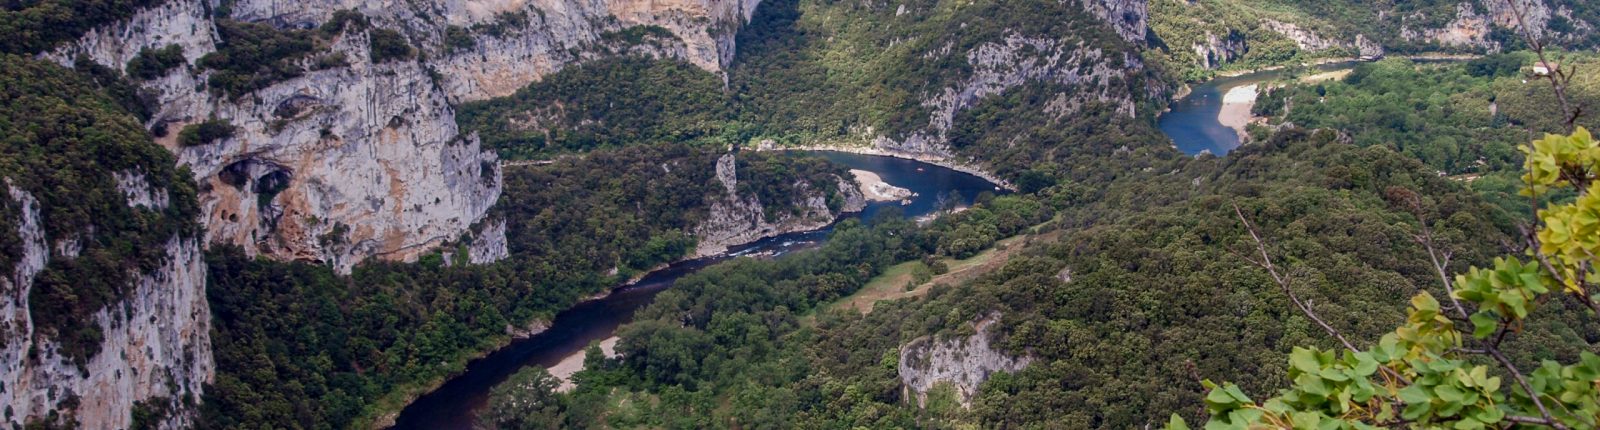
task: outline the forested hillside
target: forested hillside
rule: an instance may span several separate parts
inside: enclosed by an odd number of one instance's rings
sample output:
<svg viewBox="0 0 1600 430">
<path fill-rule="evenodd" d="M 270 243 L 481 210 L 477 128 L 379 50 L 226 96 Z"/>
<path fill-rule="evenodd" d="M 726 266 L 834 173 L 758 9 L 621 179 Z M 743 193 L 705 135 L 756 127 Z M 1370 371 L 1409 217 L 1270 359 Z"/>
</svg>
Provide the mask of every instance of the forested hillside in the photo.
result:
<svg viewBox="0 0 1600 430">
<path fill-rule="evenodd" d="M 864 317 L 855 310 L 812 310 L 818 304 L 851 292 L 864 281 L 858 273 L 919 255 L 881 250 L 867 267 L 831 269 L 808 260 L 734 265 L 696 277 L 643 313 L 650 317 L 623 332 L 622 359 L 579 375 L 580 391 L 559 398 L 559 413 L 542 414 L 575 426 L 597 421 L 616 426 L 714 427 L 804 425 L 810 427 L 957 426 L 967 424 L 989 427 L 1053 425 L 1078 428 L 1128 428 L 1163 422 L 1171 412 L 1194 418 L 1204 392 L 1198 379 L 1248 374 L 1245 389 L 1254 393 L 1279 384 L 1285 371 L 1282 353 L 1294 345 L 1328 345 L 1330 339 L 1288 304 L 1265 273 L 1238 256 L 1254 246 L 1232 215 L 1235 204 L 1272 240 L 1286 270 L 1305 281 L 1294 287 L 1348 336 L 1368 343 L 1404 318 L 1396 298 L 1438 288 L 1422 247 L 1408 238 L 1425 222 L 1461 263 L 1485 261 L 1500 251 L 1495 239 L 1515 233 L 1507 215 L 1454 182 L 1437 177 L 1421 163 L 1384 148 L 1354 148 L 1335 132 L 1288 131 L 1224 159 L 1182 160 L 1158 164 L 1158 174 L 1134 174 L 1108 182 L 1104 196 L 1076 202 L 1055 200 L 1060 214 L 1043 228 L 1061 229 L 1060 240 L 1031 243 L 1003 268 L 961 285 L 932 286 L 924 298 L 880 304 Z M 1034 360 L 1019 373 L 994 375 L 963 409 L 953 391 L 935 395 L 925 410 L 909 404 L 896 369 L 904 344 L 919 336 L 955 337 L 972 334 L 969 322 L 999 314 L 998 351 Z M 1574 358 L 1600 329 L 1591 318 L 1562 318 L 1526 330 L 1514 349 L 1520 358 Z M 786 283 L 822 289 L 797 301 L 778 298 L 796 291 Z M 827 287 L 826 276 L 842 276 L 843 288 Z M 835 238 L 842 251 L 854 240 Z"/>
<path fill-rule="evenodd" d="M 1000 184 L 964 208 L 943 194 L 937 217 L 904 219 L 891 208 L 871 220 L 844 219 L 820 248 L 769 259 L 737 258 L 682 278 L 619 331 L 614 356 L 592 347 L 569 392 L 535 367 L 497 388 L 475 423 L 484 428 L 1148 428 L 1181 420 L 1238 424 L 1271 395 L 1317 387 L 1306 369 L 1357 367 L 1305 351 L 1339 349 L 1323 323 L 1364 347 L 1420 318 L 1457 330 L 1497 323 L 1496 360 L 1535 368 L 1544 381 L 1569 381 L 1558 414 L 1592 426 L 1600 324 L 1584 305 L 1597 242 L 1594 142 L 1565 123 L 1518 30 L 1531 29 L 1576 77 L 1566 84 L 1579 126 L 1600 126 L 1600 60 L 1585 50 L 1600 44 L 1600 6 L 1584 1 L 1047 0 L 462 2 L 92 1 L 0 1 L 0 268 L 1 425 L 24 428 L 366 428 L 388 424 L 406 403 L 463 370 L 470 360 L 544 328 L 558 312 L 672 262 L 714 254 L 762 236 L 827 227 L 865 204 L 848 171 L 821 158 L 768 150 L 822 147 L 922 159 L 980 173 Z M 1251 143 L 1225 156 L 1185 157 L 1154 125 L 1181 86 L 1232 71 L 1342 57 L 1423 54 L 1472 54 L 1471 61 L 1436 65 L 1397 58 L 1365 63 L 1334 79 L 1312 81 L 1297 69 L 1260 88 Z M 1546 300 L 1526 319 L 1528 280 L 1494 258 L 1532 253 L 1569 268 L 1578 301 Z M 1437 281 L 1470 272 L 1487 315 L 1409 297 L 1459 298 Z M 1418 397 L 1406 402 L 1466 408 L 1448 389 Z M 1417 361 L 1467 352 L 1420 346 Z M 1528 411 L 1526 395 L 1484 396 Z M 1288 283 L 1251 258 L 1271 254 Z M 1518 149 L 1544 133 L 1558 131 L 1542 148 Z M 1455 411 L 1428 408 L 1412 417 L 1450 417 Z M 1475 385 L 1510 373 L 1467 374 Z"/>
<path fill-rule="evenodd" d="M 1543 130 L 1560 130 L 1561 118 L 1547 82 L 1527 79 L 1535 59 L 1528 51 L 1493 55 L 1461 63 L 1431 64 L 1395 59 L 1360 65 L 1335 81 L 1274 83 L 1260 96 L 1254 110 L 1270 124 L 1290 123 L 1303 127 L 1341 130 L 1358 146 L 1384 146 L 1406 154 L 1463 183 L 1519 217 L 1530 216 L 1526 198 L 1517 195 L 1521 185 L 1523 153 L 1515 149 Z M 1574 103 L 1588 107 L 1600 106 L 1600 76 L 1588 71 L 1600 65 L 1591 54 L 1575 53 L 1562 57 L 1568 67 L 1581 71 L 1567 87 Z M 1578 124 L 1596 124 L 1596 112 L 1587 107 L 1577 119 Z"/>
</svg>

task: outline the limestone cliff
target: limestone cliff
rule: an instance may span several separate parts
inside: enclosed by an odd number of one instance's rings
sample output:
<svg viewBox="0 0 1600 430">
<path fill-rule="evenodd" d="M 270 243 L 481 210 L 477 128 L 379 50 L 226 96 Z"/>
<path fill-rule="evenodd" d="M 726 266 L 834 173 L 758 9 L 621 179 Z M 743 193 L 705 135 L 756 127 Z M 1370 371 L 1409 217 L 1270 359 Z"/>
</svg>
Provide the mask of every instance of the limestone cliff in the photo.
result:
<svg viewBox="0 0 1600 430">
<path fill-rule="evenodd" d="M 802 181 L 793 184 L 799 192 L 792 197 L 794 206 L 799 210 L 798 214 L 783 213 L 770 220 L 766 215 L 759 197 L 741 194 L 738 190 L 736 155 L 729 153 L 719 158 L 716 165 L 716 175 L 726 194 L 711 201 L 707 218 L 693 231 L 698 241 L 693 258 L 703 257 L 725 252 L 730 248 L 786 233 L 814 230 L 828 226 L 844 213 L 861 211 L 867 202 L 857 185 L 841 177 L 835 177 L 837 187 L 843 198 L 843 206 L 837 211 L 827 206 L 828 196 L 814 184 Z"/>
<path fill-rule="evenodd" d="M 346 59 L 346 64 L 307 72 L 236 98 L 205 90 L 212 72 L 188 64 L 141 84 L 159 107 L 147 126 L 175 131 L 187 125 L 215 117 L 238 127 L 233 136 L 211 144 L 181 147 L 172 132 L 160 142 L 179 155 L 180 163 L 192 169 L 200 186 L 208 242 L 239 244 L 252 254 L 330 264 L 344 272 L 368 257 L 407 261 L 456 238 L 484 217 L 501 192 L 502 181 L 495 155 L 481 149 L 477 138 L 457 130 L 455 103 L 505 95 L 565 66 L 615 50 L 681 58 L 719 74 L 732 59 L 734 31 L 754 12 L 755 0 L 591 1 L 561 0 L 445 0 L 430 2 L 359 1 L 295 2 L 240 0 L 227 3 L 228 18 L 291 28 L 313 27 L 329 20 L 336 10 L 360 11 L 377 27 L 400 31 L 419 52 L 418 60 L 370 62 L 368 30 L 348 30 L 334 37 L 328 49 Z M 120 71 L 143 49 L 180 45 L 189 64 L 218 49 L 217 6 L 202 0 L 170 0 L 137 13 L 134 17 L 93 31 L 42 56 L 68 66 L 80 56 Z M 639 25 L 665 29 L 672 36 L 636 47 L 619 46 L 610 35 Z"/>
<path fill-rule="evenodd" d="M 979 386 L 995 372 L 1017 372 L 1032 362 L 1032 358 L 1027 356 L 1015 357 L 991 347 L 992 334 L 990 329 L 999 319 L 999 314 L 991 314 L 973 323 L 974 335 L 944 339 L 924 337 L 913 340 L 900 348 L 898 371 L 906 398 L 915 398 L 919 407 L 927 405 L 927 392 L 939 384 L 952 384 L 961 404 L 967 407 L 978 391 Z"/>
<path fill-rule="evenodd" d="M 1486 51 L 1495 51 L 1501 49 L 1501 42 L 1490 38 L 1496 29 L 1511 31 L 1519 38 L 1523 36 L 1520 30 L 1524 25 L 1534 34 L 1550 42 L 1559 43 L 1576 39 L 1593 30 L 1593 24 L 1574 17 L 1572 9 L 1565 5 L 1552 6 L 1543 0 L 1496 0 L 1476 3 L 1464 2 L 1458 4 L 1454 18 L 1443 27 L 1429 28 L 1424 25 L 1404 25 L 1401 35 L 1404 40 L 1431 42 L 1441 46 Z M 1560 18 L 1571 27 L 1564 33 L 1553 32 L 1549 25 L 1553 18 Z M 1402 19 L 1408 22 L 1421 20 L 1422 16 L 1407 16 Z"/>
<path fill-rule="evenodd" d="M 0 280 L 0 394 L 0 409 L 7 411 L 0 422 L 15 425 L 45 421 L 55 412 L 63 421 L 74 420 L 79 428 L 100 429 L 129 428 L 136 404 L 157 415 L 159 428 L 186 428 L 196 418 L 193 400 L 200 397 L 204 384 L 212 382 L 214 368 L 210 341 L 210 312 L 204 289 L 206 268 L 198 238 L 172 237 L 165 245 L 165 262 L 152 271 L 134 274 L 132 284 L 122 287 L 128 294 L 89 316 L 101 334 L 97 355 L 76 361 L 66 356 L 56 340 L 40 332 L 33 321 L 29 300 L 35 279 L 52 260 L 76 258 L 80 246 L 74 238 L 47 238 L 39 202 L 29 192 L 10 185 L 6 196 L 22 207 L 17 233 L 22 240 L 22 257 L 12 272 Z M 156 208 L 166 205 L 166 191 L 144 186 L 133 173 L 117 173 L 129 205 Z"/>
</svg>

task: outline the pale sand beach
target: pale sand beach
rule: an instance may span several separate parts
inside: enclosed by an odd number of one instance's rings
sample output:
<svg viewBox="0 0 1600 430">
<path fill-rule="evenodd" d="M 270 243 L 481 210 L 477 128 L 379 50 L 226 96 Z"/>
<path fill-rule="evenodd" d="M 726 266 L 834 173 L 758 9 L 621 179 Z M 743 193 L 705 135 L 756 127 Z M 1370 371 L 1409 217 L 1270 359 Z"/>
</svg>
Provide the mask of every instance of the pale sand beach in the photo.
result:
<svg viewBox="0 0 1600 430">
<path fill-rule="evenodd" d="M 1224 96 L 1223 103 L 1218 115 L 1218 122 L 1222 125 L 1236 130 L 1241 137 L 1245 136 L 1245 128 L 1252 117 L 1251 110 L 1257 96 L 1258 85 L 1254 84 L 1243 86 L 1235 87 L 1227 91 Z"/>
<path fill-rule="evenodd" d="M 585 351 L 580 351 L 562 359 L 558 364 L 547 369 L 550 374 L 562 382 L 557 388 L 557 392 L 568 392 L 577 387 L 572 380 L 573 375 L 582 370 L 586 356 Z M 600 342 L 599 346 L 604 354 L 609 358 L 617 357 L 616 346 L 620 337 L 612 336 Z"/>
<path fill-rule="evenodd" d="M 850 171 L 854 176 L 864 196 L 870 201 L 902 201 L 913 196 L 912 192 L 906 189 L 889 184 L 883 181 L 880 176 L 870 171 L 851 169 Z"/>
</svg>

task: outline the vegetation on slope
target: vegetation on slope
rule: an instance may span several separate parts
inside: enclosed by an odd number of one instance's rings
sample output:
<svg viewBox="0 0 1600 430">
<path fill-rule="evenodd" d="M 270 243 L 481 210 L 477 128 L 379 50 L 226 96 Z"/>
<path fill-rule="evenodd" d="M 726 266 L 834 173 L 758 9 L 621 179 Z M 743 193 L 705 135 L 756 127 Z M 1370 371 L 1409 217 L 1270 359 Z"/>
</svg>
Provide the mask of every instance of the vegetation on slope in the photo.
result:
<svg viewBox="0 0 1600 430">
<path fill-rule="evenodd" d="M 508 158 L 534 158 L 566 152 L 611 148 L 648 142 L 687 142 L 717 138 L 730 123 L 732 107 L 719 77 L 685 62 L 624 57 L 597 61 L 564 69 L 520 90 L 513 96 L 463 104 L 456 117 L 463 128 L 477 131 L 485 144 Z"/>
<path fill-rule="evenodd" d="M 1270 117 L 1270 122 L 1289 122 L 1303 127 L 1340 129 L 1358 146 L 1385 146 L 1420 160 L 1441 173 L 1458 177 L 1513 214 L 1528 215 L 1527 199 L 1518 195 L 1523 155 L 1515 149 L 1537 131 L 1560 128 L 1547 82 L 1527 80 L 1532 54 L 1519 52 L 1491 56 L 1465 63 L 1429 66 L 1397 58 L 1360 65 L 1340 81 L 1295 84 L 1264 92 L 1259 98 L 1255 113 Z M 1568 87 L 1576 102 L 1584 106 L 1600 106 L 1600 75 L 1582 72 Z M 1592 70 L 1599 64 L 1592 56 L 1572 55 L 1564 60 L 1581 70 Z M 1579 124 L 1598 125 L 1596 113 L 1586 111 L 1578 120 Z"/>
<path fill-rule="evenodd" d="M 1439 290 L 1423 249 L 1409 238 L 1423 222 L 1459 262 L 1482 262 L 1501 251 L 1493 242 L 1468 238 L 1507 237 L 1512 229 L 1498 209 L 1404 156 L 1383 148 L 1359 148 L 1340 142 L 1333 132 L 1285 131 L 1264 144 L 1248 146 L 1226 159 L 1178 160 L 1151 174 L 1133 174 L 1112 181 L 1101 198 L 1065 206 L 1052 225 L 1065 230 L 1059 241 L 1031 244 L 1002 269 L 961 286 L 935 286 L 924 298 L 882 303 L 864 317 L 853 311 L 820 313 L 815 327 L 800 325 L 792 316 L 856 288 L 885 266 L 936 250 L 938 230 L 899 232 L 899 246 L 854 257 L 847 251 L 873 242 L 873 228 L 834 238 L 826 251 L 792 260 L 725 265 L 688 278 L 641 313 L 638 322 L 622 330 L 621 359 L 591 358 L 575 393 L 558 396 L 561 414 L 544 414 L 568 425 L 675 427 L 943 427 L 947 426 L 1125 428 L 1163 423 L 1173 411 L 1194 419 L 1205 390 L 1198 378 L 1251 374 L 1244 392 L 1257 393 L 1280 383 L 1288 371 L 1281 358 L 1293 345 L 1330 345 L 1319 328 L 1291 309 L 1269 276 L 1237 255 L 1254 247 L 1233 216 L 1234 203 L 1276 244 L 1272 250 L 1285 270 L 1301 280 L 1292 287 L 1353 340 L 1372 342 L 1406 315 L 1392 297 Z M 1033 356 L 1035 363 L 1015 374 L 996 374 L 981 389 L 970 408 L 918 409 L 903 399 L 895 364 L 899 346 L 917 336 L 963 334 L 967 323 L 995 310 L 1003 315 L 998 343 L 1008 353 Z M 1557 311 L 1556 316 L 1526 329 L 1515 345 L 1514 359 L 1573 358 L 1583 351 L 1584 333 L 1600 333 L 1600 324 Z M 1062 190 L 1058 186 L 1039 195 L 1046 199 Z"/>
<path fill-rule="evenodd" d="M 6 187 L 36 197 L 44 234 L 53 250 L 55 241 L 76 241 L 82 248 L 75 259 L 56 253 L 31 286 L 30 315 L 40 335 L 61 342 L 63 353 L 81 366 L 98 353 L 102 333 L 90 315 L 121 299 L 134 276 L 158 268 L 164 261 L 167 241 L 177 238 L 194 238 L 200 231 L 194 185 L 187 170 L 174 167 L 175 157 L 151 141 L 137 119 L 106 93 L 97 80 L 50 63 L 13 55 L 0 55 L 0 118 L 0 172 Z M 15 194 L 0 196 L 0 267 L 10 274 L 23 259 L 23 239 L 18 235 L 24 207 Z M 130 207 L 126 196 L 119 190 L 116 174 L 142 175 L 152 188 L 167 192 L 167 207 Z"/>
<path fill-rule="evenodd" d="M 32 54 L 51 49 L 59 43 L 74 39 L 93 28 L 130 17 L 143 8 L 160 3 L 160 0 L 8 0 L 0 4 L 0 33 L 7 36 L 0 40 L 0 53 L 19 54 Z"/>
</svg>

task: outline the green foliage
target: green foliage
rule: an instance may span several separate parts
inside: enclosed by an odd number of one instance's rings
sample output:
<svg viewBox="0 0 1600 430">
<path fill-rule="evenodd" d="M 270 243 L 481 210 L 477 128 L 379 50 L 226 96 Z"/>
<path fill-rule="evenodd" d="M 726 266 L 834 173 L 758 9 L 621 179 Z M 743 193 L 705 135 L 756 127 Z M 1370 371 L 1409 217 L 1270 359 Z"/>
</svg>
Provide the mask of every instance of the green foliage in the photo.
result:
<svg viewBox="0 0 1600 430">
<path fill-rule="evenodd" d="M 415 56 L 415 49 L 411 47 L 405 36 L 394 30 L 377 28 L 369 31 L 370 55 L 371 62 L 375 64 L 399 60 L 412 60 Z"/>
<path fill-rule="evenodd" d="M 477 428 L 512 430 L 559 429 L 563 420 L 562 411 L 563 400 L 554 390 L 561 384 L 544 369 L 539 367 L 528 367 L 516 373 L 493 389 L 487 408 L 477 418 Z"/>
<path fill-rule="evenodd" d="M 1496 99 L 1495 78 L 1473 76 L 1471 66 L 1455 65 L 1439 67 L 1420 66 L 1402 58 L 1359 65 L 1344 81 L 1312 85 L 1304 84 L 1276 90 L 1263 96 L 1278 105 L 1289 104 L 1284 120 L 1301 126 L 1334 128 L 1349 133 L 1357 145 L 1384 145 L 1417 158 L 1441 171 L 1451 174 L 1472 173 L 1487 174 L 1516 168 L 1521 159 L 1513 148 L 1527 134 L 1490 111 L 1490 104 Z"/>
<path fill-rule="evenodd" d="M 149 399 L 134 402 L 131 412 L 132 417 L 128 430 L 158 430 L 161 422 L 169 418 L 172 412 L 170 404 L 170 398 L 162 397 L 153 397 Z"/>
<path fill-rule="evenodd" d="M 121 300 L 137 275 L 157 269 L 165 262 L 168 240 L 198 237 L 200 230 L 194 186 L 187 171 L 176 168 L 174 156 L 151 141 L 136 118 L 103 93 L 100 83 L 50 63 L 12 55 L 0 55 L 0 118 L 0 175 L 14 192 L 0 200 L 0 268 L 10 271 L 23 259 L 23 241 L 18 232 L 25 208 L 17 193 L 27 193 L 38 200 L 36 207 L 49 248 L 54 250 L 56 241 L 75 240 L 82 248 L 75 259 L 56 254 L 35 279 L 29 294 L 29 310 L 37 335 L 60 342 L 62 353 L 80 367 L 97 354 L 102 335 L 92 315 Z M 130 206 L 118 186 L 117 174 L 142 176 L 153 190 L 165 190 L 169 198 L 166 207 Z"/>
<path fill-rule="evenodd" d="M 219 140 L 226 139 L 232 137 L 236 131 L 236 127 L 224 119 L 210 119 L 202 122 L 187 125 L 179 132 L 178 141 L 182 146 L 195 146 L 211 144 Z"/>
<path fill-rule="evenodd" d="M 623 46 L 632 46 L 648 44 L 659 47 L 664 41 L 680 41 L 678 37 L 668 29 L 655 25 L 644 25 L 640 26 L 631 26 L 619 31 L 606 32 L 601 34 L 601 40 L 613 44 Z"/>
<path fill-rule="evenodd" d="M 161 77 L 174 68 L 187 63 L 181 46 L 176 44 L 170 44 L 159 49 L 144 48 L 132 59 L 127 63 L 126 72 L 132 78 L 142 80 L 148 80 Z"/>
<path fill-rule="evenodd" d="M 450 25 L 445 28 L 445 40 L 446 52 L 450 53 L 463 52 L 469 51 L 476 46 L 476 41 L 468 29 L 460 26 Z"/>
<path fill-rule="evenodd" d="M 19 54 L 27 55 L 45 51 L 60 43 L 80 37 L 84 33 L 98 26 L 131 17 L 139 10 L 159 3 L 159 0 L 13 0 L 0 4 L 0 34 L 6 35 L 0 42 L 0 53 Z"/>
<path fill-rule="evenodd" d="M 715 136 L 726 126 L 731 110 L 721 79 L 686 62 L 650 60 L 638 57 L 623 57 L 592 62 L 553 74 L 509 97 L 463 104 L 456 117 L 464 129 L 476 130 L 486 144 L 509 158 L 531 158 L 569 151 L 582 151 L 651 142 L 683 142 Z"/>
<path fill-rule="evenodd" d="M 1497 258 L 1492 269 L 1474 268 L 1456 278 L 1453 289 L 1446 283 L 1453 305 L 1446 309 L 1426 291 L 1414 295 L 1406 322 L 1369 350 L 1345 354 L 1344 369 L 1331 362 L 1332 354 L 1297 348 L 1290 356 L 1292 384 L 1260 405 L 1239 394 L 1236 386 L 1213 386 L 1206 405 L 1212 419 L 1207 428 L 1250 428 L 1258 426 L 1321 428 L 1373 428 L 1396 425 L 1466 429 L 1497 428 L 1507 423 L 1531 423 L 1549 427 L 1592 428 L 1600 424 L 1600 394 L 1594 382 L 1600 379 L 1600 356 L 1582 350 L 1570 366 L 1546 357 L 1532 374 L 1523 374 L 1502 353 L 1507 336 L 1528 324 L 1537 306 L 1550 304 L 1547 294 L 1557 289 L 1583 307 L 1582 318 L 1595 318 L 1595 304 L 1589 285 L 1574 275 L 1589 272 L 1595 260 L 1597 212 L 1600 200 L 1592 197 L 1598 189 L 1590 189 L 1570 203 L 1552 203 L 1539 212 L 1540 225 L 1535 249 L 1527 251 L 1543 264 L 1525 264 L 1514 258 Z M 1550 135 L 1521 148 L 1527 155 L 1525 193 L 1532 195 L 1560 187 L 1585 187 L 1600 168 L 1600 147 L 1581 127 L 1570 136 Z M 1471 320 L 1474 345 L 1467 345 L 1459 319 Z M 1493 356 L 1496 369 L 1473 362 L 1480 356 Z M 1508 374 L 1519 382 L 1514 390 L 1504 383 L 1501 374 Z M 1541 318 L 1560 318 L 1567 315 L 1544 313 Z"/>
<path fill-rule="evenodd" d="M 326 42 L 318 37 L 319 32 L 314 30 L 278 29 L 265 24 L 219 19 L 216 23 L 219 39 L 218 50 L 201 57 L 197 62 L 198 67 L 215 70 L 208 81 L 209 87 L 218 92 L 235 98 L 278 82 L 301 76 L 305 71 L 298 61 L 322 49 Z"/>
</svg>

